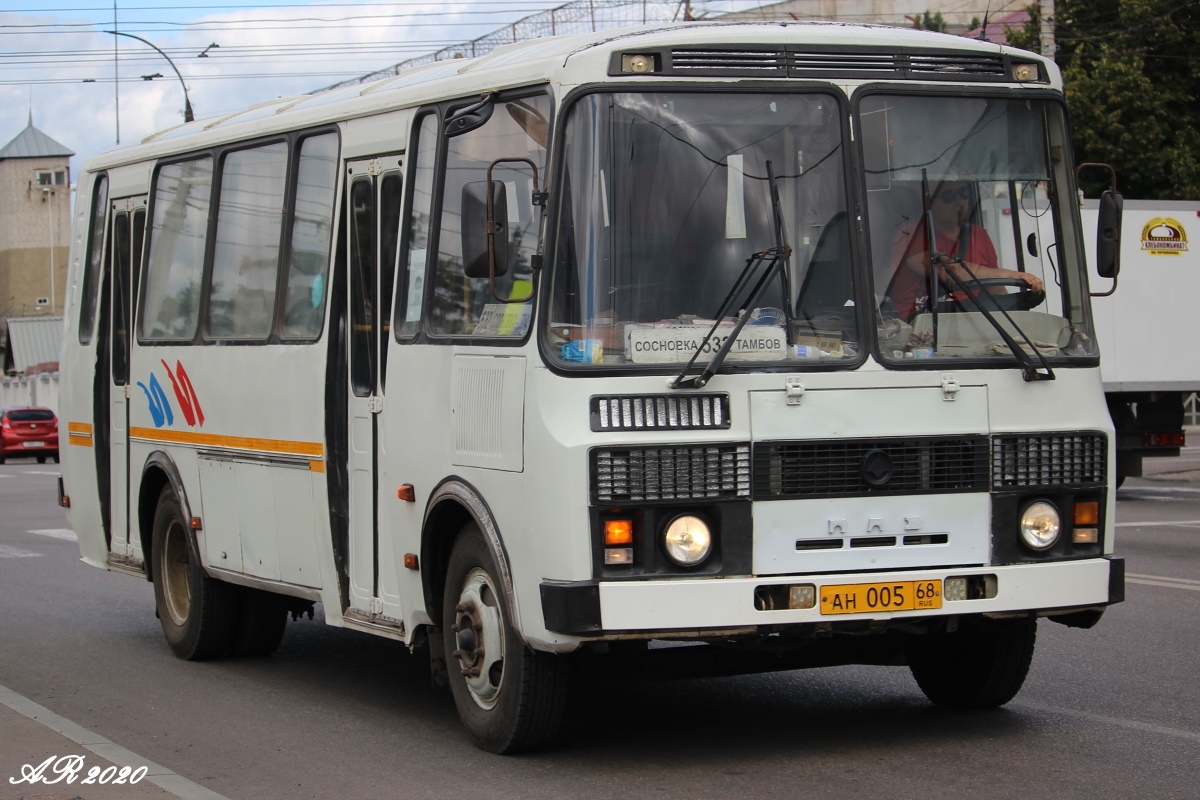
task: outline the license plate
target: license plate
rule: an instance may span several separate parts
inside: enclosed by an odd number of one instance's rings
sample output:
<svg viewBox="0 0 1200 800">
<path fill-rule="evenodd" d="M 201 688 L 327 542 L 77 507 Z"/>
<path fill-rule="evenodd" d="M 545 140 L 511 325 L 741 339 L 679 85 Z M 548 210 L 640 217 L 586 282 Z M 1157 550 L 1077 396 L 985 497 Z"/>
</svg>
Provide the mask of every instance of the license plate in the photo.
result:
<svg viewBox="0 0 1200 800">
<path fill-rule="evenodd" d="M 45 441 L 28 441 L 23 444 L 24 447 L 29 448 L 41 448 L 45 447 Z"/>
<path fill-rule="evenodd" d="M 922 580 L 824 586 L 820 588 L 820 613 L 829 615 L 891 611 L 906 611 L 940 609 L 942 605 L 942 588 L 940 580 Z"/>
</svg>

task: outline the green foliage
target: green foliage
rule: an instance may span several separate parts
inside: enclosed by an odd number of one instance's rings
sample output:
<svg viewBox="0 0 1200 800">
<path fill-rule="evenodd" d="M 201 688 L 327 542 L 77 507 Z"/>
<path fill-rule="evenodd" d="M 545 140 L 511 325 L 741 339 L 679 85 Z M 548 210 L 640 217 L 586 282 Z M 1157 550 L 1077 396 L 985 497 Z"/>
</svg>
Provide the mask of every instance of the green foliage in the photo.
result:
<svg viewBox="0 0 1200 800">
<path fill-rule="evenodd" d="M 918 29 L 937 32 L 946 32 L 946 23 L 942 13 L 940 11 L 931 15 L 930 11 L 926 9 L 916 26 Z"/>
<path fill-rule="evenodd" d="M 1076 162 L 1105 162 L 1117 169 L 1118 186 L 1129 199 L 1200 199 L 1200 97 L 1200 0 L 1057 0 L 1055 10 L 1056 61 L 1062 70 L 1073 129 Z M 1028 6 L 1032 19 L 1020 30 L 1007 29 L 1010 44 L 1037 52 L 1040 48 L 1038 5 Z M 1098 171 L 1082 177 L 1082 186 L 1093 197 L 1105 184 Z"/>
</svg>

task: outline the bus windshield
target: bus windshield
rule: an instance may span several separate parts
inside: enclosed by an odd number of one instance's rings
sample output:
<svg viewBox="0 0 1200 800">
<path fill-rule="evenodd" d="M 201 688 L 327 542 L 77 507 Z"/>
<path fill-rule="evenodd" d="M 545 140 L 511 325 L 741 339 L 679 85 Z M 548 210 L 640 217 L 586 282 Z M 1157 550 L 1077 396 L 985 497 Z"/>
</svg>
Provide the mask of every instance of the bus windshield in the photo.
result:
<svg viewBox="0 0 1200 800">
<path fill-rule="evenodd" d="M 884 362 L 946 357 L 1013 361 L 1015 353 L 997 328 L 1002 326 L 1021 349 L 1042 359 L 1067 359 L 1097 354 L 1086 311 L 1087 283 L 1072 214 L 1067 142 L 1061 107 L 1056 101 L 989 97 L 893 95 L 875 94 L 862 99 L 859 107 L 880 354 Z"/>
<path fill-rule="evenodd" d="M 808 356 L 836 362 L 854 360 L 859 349 L 849 238 L 842 126 L 838 103 L 831 93 L 724 92 L 590 93 L 572 106 L 566 127 L 565 164 L 547 335 L 551 354 L 567 365 L 680 365 L 705 343 L 722 303 L 752 256 L 777 245 L 767 164 L 779 190 L 783 238 L 793 250 L 746 313 L 752 316 L 724 363 L 777 362 Z M 733 329 L 735 308 L 722 318 L 712 342 Z"/>
</svg>

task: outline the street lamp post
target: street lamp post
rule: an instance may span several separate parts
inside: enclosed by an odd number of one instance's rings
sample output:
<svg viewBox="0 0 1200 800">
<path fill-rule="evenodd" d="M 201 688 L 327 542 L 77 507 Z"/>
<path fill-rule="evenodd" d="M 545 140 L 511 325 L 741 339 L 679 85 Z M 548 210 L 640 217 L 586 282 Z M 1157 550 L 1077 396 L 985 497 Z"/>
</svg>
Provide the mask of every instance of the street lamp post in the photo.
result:
<svg viewBox="0 0 1200 800">
<path fill-rule="evenodd" d="M 185 103 L 184 112 L 185 123 L 194 121 L 194 117 L 192 108 L 185 84 L 180 73 L 172 61 L 167 54 L 151 42 L 141 37 L 135 35 L 117 31 L 105 31 L 103 32 L 117 36 L 122 36 L 135 39 L 151 47 L 163 57 L 173 69 L 179 80 L 183 91 Z"/>
</svg>

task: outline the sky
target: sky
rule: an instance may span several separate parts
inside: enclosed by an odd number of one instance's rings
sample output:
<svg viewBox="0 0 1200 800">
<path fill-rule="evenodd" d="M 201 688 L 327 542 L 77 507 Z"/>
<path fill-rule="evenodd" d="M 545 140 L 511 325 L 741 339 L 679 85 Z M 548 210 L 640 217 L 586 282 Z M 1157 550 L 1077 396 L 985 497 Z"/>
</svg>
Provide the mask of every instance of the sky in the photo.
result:
<svg viewBox="0 0 1200 800">
<path fill-rule="evenodd" d="M 271 0 L 251 3 L 145 0 L 0 0 L 0 147 L 22 132 L 31 114 L 36 127 L 77 154 L 70 163 L 73 182 L 88 158 L 115 147 L 135 144 L 148 134 L 182 123 L 183 89 L 169 62 L 142 41 L 104 32 L 115 30 L 145 39 L 167 54 L 180 72 L 197 119 L 232 112 L 259 102 L 306 93 L 486 34 L 537 12 L 561 5 L 567 0 L 410 0 L 393 3 L 354 2 L 294 3 Z M 718 13 L 759 4 L 745 0 L 692 0 L 698 10 Z"/>
</svg>

